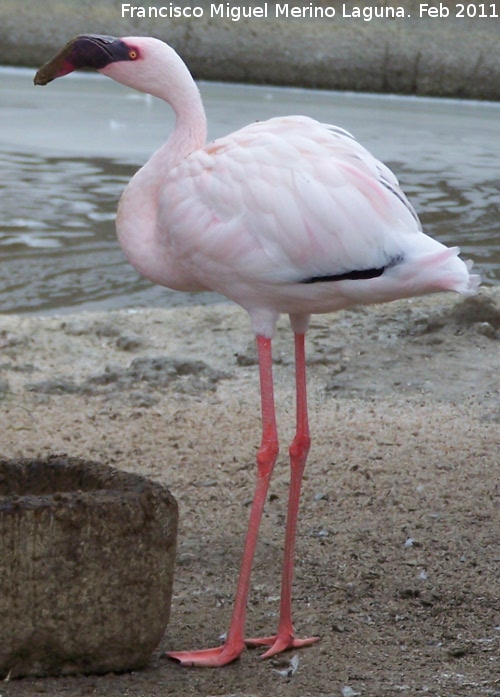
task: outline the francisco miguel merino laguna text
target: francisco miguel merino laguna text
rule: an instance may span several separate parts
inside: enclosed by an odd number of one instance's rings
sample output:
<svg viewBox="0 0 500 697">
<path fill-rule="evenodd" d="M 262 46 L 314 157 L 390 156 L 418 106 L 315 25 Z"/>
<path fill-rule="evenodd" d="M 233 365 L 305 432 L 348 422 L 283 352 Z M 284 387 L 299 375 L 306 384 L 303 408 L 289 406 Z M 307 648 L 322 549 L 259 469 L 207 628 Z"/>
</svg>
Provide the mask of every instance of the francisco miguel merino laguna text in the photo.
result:
<svg viewBox="0 0 500 697">
<path fill-rule="evenodd" d="M 336 9 L 330 6 L 316 6 L 311 3 L 301 6 L 275 3 L 269 9 L 267 1 L 260 6 L 245 6 L 233 5 L 229 3 L 211 4 L 208 14 L 211 18 L 225 18 L 237 21 L 243 18 L 267 18 L 271 16 L 278 18 L 301 18 L 330 19 L 336 16 Z M 202 18 L 206 11 L 201 6 L 180 6 L 170 3 L 164 6 L 136 6 L 126 3 L 121 3 L 121 18 L 131 17 L 140 18 Z M 403 18 L 408 15 L 403 7 L 385 6 L 366 6 L 362 7 L 343 4 L 341 16 L 345 18 L 360 18 L 366 21 L 370 21 L 374 18 Z"/>
</svg>

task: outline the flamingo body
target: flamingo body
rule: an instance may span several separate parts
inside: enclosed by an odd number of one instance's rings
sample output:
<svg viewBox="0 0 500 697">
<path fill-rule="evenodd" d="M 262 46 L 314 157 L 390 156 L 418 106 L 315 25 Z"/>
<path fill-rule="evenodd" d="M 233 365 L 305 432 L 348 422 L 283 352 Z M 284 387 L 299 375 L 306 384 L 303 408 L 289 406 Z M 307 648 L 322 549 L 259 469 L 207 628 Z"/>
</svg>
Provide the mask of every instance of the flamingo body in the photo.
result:
<svg viewBox="0 0 500 697">
<path fill-rule="evenodd" d="M 295 314 L 325 313 L 359 304 L 374 303 L 451 288 L 466 292 L 470 281 L 468 270 L 456 253 L 423 233 L 416 215 L 391 171 L 376 159 L 347 132 L 301 116 L 275 118 L 253 124 L 190 153 L 166 174 L 159 192 L 155 228 L 158 248 L 165 252 L 158 274 L 151 274 L 151 266 L 141 272 L 158 283 L 181 290 L 216 290 L 238 303 L 252 315 L 269 313 L 270 323 L 263 333 L 271 337 L 273 318 L 282 313 Z M 137 209 L 136 190 L 142 198 L 142 176 L 125 194 L 120 207 Z M 135 266 L 139 239 L 133 241 L 128 257 Z M 368 271 L 381 271 L 380 275 L 366 278 L 348 278 Z M 123 220 L 134 216 L 120 216 L 117 228 L 120 238 Z"/>
<path fill-rule="evenodd" d="M 224 646 L 204 650 L 172 652 L 168 655 L 185 665 L 221 666 L 239 657 L 246 644 L 268 646 L 265 657 L 316 642 L 317 638 L 296 639 L 291 618 L 293 560 L 301 482 L 310 444 L 307 410 L 304 339 L 310 315 L 442 290 L 471 293 L 480 281 L 458 256 L 458 248 L 448 248 L 424 234 L 417 217 L 393 173 L 344 130 L 301 116 L 288 116 L 255 123 L 206 145 L 206 119 L 199 92 L 184 63 L 171 47 L 153 38 L 86 35 L 78 37 L 38 71 L 34 83 L 42 85 L 79 67 L 93 67 L 116 81 L 166 100 L 176 113 L 175 127 L 167 141 L 133 177 L 121 199 L 116 219 L 119 242 L 131 263 L 149 280 L 179 290 L 216 290 L 248 310 L 257 339 L 262 411 L 262 439 L 257 458 L 257 481 L 230 628 Z M 279 314 L 289 314 L 295 337 L 297 413 L 295 437 L 290 447 L 291 479 L 286 530 L 279 621 L 276 635 L 254 639 L 244 638 L 245 613 L 252 565 L 260 521 L 278 451 L 272 375 L 271 337 Z"/>
</svg>

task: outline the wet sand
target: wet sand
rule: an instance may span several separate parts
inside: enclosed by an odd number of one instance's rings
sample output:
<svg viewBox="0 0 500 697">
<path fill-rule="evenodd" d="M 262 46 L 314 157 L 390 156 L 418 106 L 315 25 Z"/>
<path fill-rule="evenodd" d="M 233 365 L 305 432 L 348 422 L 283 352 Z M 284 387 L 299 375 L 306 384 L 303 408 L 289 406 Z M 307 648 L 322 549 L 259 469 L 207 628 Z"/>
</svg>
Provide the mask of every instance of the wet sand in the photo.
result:
<svg viewBox="0 0 500 697">
<path fill-rule="evenodd" d="M 65 452 L 150 476 L 167 484 L 179 502 L 181 518 L 172 620 L 148 668 L 135 674 L 5 681 L 0 688 L 2 696 L 63 695 L 155 696 L 166 695 L 287 695 L 394 694 L 487 695 L 498 694 L 499 583 L 500 307 L 500 289 L 488 289 L 465 301 L 449 294 L 313 318 L 308 338 L 309 390 L 313 442 L 303 491 L 294 592 L 295 624 L 300 635 L 320 634 L 321 642 L 298 653 L 298 670 L 287 678 L 276 672 L 287 667 L 293 652 L 269 661 L 257 661 L 258 651 L 249 650 L 233 665 L 218 671 L 183 669 L 162 657 L 164 650 L 215 645 L 228 623 L 255 473 L 254 459 L 259 439 L 259 398 L 255 352 L 245 313 L 231 305 L 165 310 L 121 311 L 47 318 L 1 317 L 0 433 L 2 456 L 27 457 Z M 292 436 L 294 414 L 292 338 L 286 320 L 281 321 L 275 343 L 275 376 L 282 448 L 265 513 L 252 581 L 247 627 L 252 636 L 275 629 L 288 479 L 286 446 Z"/>
</svg>

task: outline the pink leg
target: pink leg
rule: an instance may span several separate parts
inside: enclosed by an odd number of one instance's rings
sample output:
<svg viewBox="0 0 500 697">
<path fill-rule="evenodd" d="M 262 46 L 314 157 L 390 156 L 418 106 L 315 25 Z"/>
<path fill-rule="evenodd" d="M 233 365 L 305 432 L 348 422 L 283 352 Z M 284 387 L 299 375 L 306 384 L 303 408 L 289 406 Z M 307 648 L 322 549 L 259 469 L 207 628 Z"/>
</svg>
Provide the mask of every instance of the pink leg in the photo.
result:
<svg viewBox="0 0 500 697">
<path fill-rule="evenodd" d="M 225 643 L 220 647 L 204 650 L 180 652 L 170 652 L 166 655 L 184 665 L 209 666 L 213 667 L 222 666 L 238 658 L 244 649 L 244 630 L 247 600 L 250 586 L 250 576 L 260 523 L 271 476 L 278 454 L 278 442 L 275 413 L 272 370 L 271 340 L 262 336 L 257 336 L 261 390 L 262 418 L 262 441 L 257 457 L 257 482 L 251 512 L 230 627 Z"/>
<path fill-rule="evenodd" d="M 267 658 L 290 648 L 297 648 L 308 645 L 318 641 L 319 637 L 300 639 L 295 638 L 291 615 L 292 586 L 295 544 L 300 495 L 303 474 L 310 446 L 310 439 L 307 408 L 306 375 L 305 358 L 305 335 L 301 333 L 295 333 L 296 379 L 296 402 L 297 416 L 296 433 L 290 448 L 291 476 L 285 542 L 279 624 L 277 635 L 260 639 L 250 639 L 245 642 L 250 645 L 267 645 L 271 647 L 261 656 Z"/>
</svg>

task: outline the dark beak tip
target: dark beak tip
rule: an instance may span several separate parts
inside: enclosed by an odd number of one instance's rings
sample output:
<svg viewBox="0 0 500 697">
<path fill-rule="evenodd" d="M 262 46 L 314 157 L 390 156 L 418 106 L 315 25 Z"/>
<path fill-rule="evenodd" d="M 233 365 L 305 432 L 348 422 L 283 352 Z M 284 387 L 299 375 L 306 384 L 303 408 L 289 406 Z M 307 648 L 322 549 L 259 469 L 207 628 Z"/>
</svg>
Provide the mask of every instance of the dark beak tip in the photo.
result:
<svg viewBox="0 0 500 697">
<path fill-rule="evenodd" d="M 37 86 L 45 86 L 54 79 L 43 75 L 43 69 L 39 69 L 35 75 L 33 81 L 34 85 Z"/>
<path fill-rule="evenodd" d="M 119 60 L 128 60 L 128 47 L 115 37 L 95 34 L 84 34 L 76 37 L 70 41 L 49 61 L 38 70 L 34 78 L 34 84 L 43 86 L 55 79 L 81 68 L 92 68 L 96 70 L 100 70 L 110 63 Z"/>
</svg>

